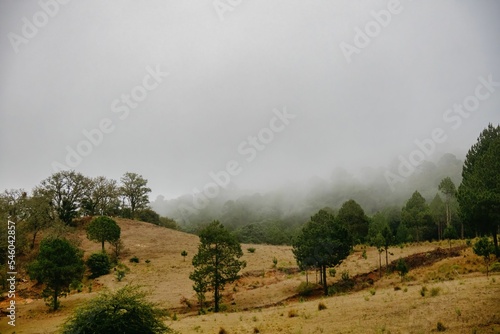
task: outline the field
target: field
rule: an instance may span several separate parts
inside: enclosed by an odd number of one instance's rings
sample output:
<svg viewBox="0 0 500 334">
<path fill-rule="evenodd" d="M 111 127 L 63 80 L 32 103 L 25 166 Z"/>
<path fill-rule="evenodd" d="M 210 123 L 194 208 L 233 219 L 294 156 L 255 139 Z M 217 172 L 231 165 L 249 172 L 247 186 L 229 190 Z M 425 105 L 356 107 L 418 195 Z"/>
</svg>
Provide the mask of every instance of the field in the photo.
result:
<svg viewBox="0 0 500 334">
<path fill-rule="evenodd" d="M 362 249 L 358 248 L 337 270 L 335 277 L 329 277 L 330 283 L 340 281 L 341 272 L 347 271 L 351 278 L 364 273 L 364 280 L 358 282 L 352 292 L 341 293 L 323 298 L 318 290 L 307 297 L 297 295 L 297 286 L 306 280 L 305 273 L 298 272 L 290 246 L 242 245 L 247 266 L 242 272 L 242 277 L 234 284 L 226 287 L 222 313 L 198 315 L 195 295 L 187 275 L 192 271 L 191 258 L 196 253 L 198 240 L 195 236 L 145 223 L 118 218 L 124 244 L 121 260 L 130 270 L 120 283 L 113 272 L 92 281 L 86 279 L 80 293 L 75 291 L 61 300 L 62 308 L 56 312 L 49 312 L 42 299 L 36 299 L 40 288 L 33 281 L 19 282 L 19 290 L 16 328 L 9 326 L 3 313 L 0 324 L 0 333 L 57 333 L 58 328 L 77 306 L 96 295 L 103 288 L 115 290 L 127 284 L 138 284 L 151 293 L 150 299 L 169 311 L 172 317 L 166 321 L 168 326 L 181 333 L 219 333 L 222 327 L 228 333 L 428 333 L 438 331 L 438 322 L 449 333 L 500 333 L 500 277 L 497 272 L 486 278 L 483 261 L 465 247 L 459 249 L 456 254 L 410 270 L 407 278 L 403 283 L 397 273 L 387 274 L 380 279 L 377 272 L 379 257 L 375 248 L 366 247 L 366 260 L 362 255 Z M 447 242 L 390 248 L 389 261 L 419 253 L 422 259 L 431 258 L 430 252 L 439 247 L 448 248 Z M 87 241 L 82 230 L 75 235 L 81 242 L 80 247 L 85 250 L 85 256 L 100 249 L 100 244 Z M 309 282 L 315 282 L 315 274 L 312 270 L 308 275 Z M 140 263 L 130 263 L 129 259 L 136 256 Z M 189 253 L 185 260 L 180 254 L 184 250 Z M 256 248 L 253 254 L 246 250 L 251 247 Z M 272 264 L 274 257 L 278 260 L 276 267 Z M 0 305 L 3 309 L 6 305 L 4 300 Z M 320 302 L 325 309 L 319 310 Z M 382 253 L 382 264 L 386 260 Z"/>
</svg>

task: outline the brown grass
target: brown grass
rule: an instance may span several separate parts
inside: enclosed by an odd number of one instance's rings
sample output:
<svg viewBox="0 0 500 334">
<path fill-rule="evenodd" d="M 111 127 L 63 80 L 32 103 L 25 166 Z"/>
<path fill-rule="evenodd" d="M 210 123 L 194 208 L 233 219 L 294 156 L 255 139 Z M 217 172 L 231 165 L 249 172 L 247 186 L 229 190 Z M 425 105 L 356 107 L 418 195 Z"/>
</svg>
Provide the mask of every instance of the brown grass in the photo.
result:
<svg viewBox="0 0 500 334">
<path fill-rule="evenodd" d="M 379 332 L 404 333 L 427 333 L 435 330 L 438 322 L 445 324 L 448 333 L 471 333 L 474 328 L 480 328 L 482 332 L 493 333 L 500 330 L 500 320 L 498 302 L 500 295 L 500 282 L 498 273 L 488 280 L 480 271 L 484 264 L 469 250 L 464 251 L 461 256 L 442 260 L 428 267 L 419 268 L 409 271 L 410 280 L 402 284 L 396 273 L 386 275 L 364 290 L 334 296 L 318 300 L 316 295 L 310 296 L 310 300 L 301 302 L 297 298 L 297 288 L 301 282 L 305 282 L 305 273 L 296 272 L 296 266 L 290 246 L 242 245 L 243 250 L 254 246 L 255 253 L 244 252 L 243 259 L 248 262 L 241 279 L 226 288 L 223 302 L 227 308 L 226 313 L 197 316 L 197 302 L 188 277 L 192 270 L 191 259 L 197 250 L 198 237 L 148 224 L 118 218 L 124 241 L 125 251 L 121 259 L 130 269 L 122 282 L 118 282 L 114 272 L 87 283 L 81 293 L 74 293 L 61 300 L 63 309 L 54 313 L 49 312 L 41 299 L 18 298 L 18 317 L 15 329 L 8 326 L 5 317 L 0 318 L 0 332 L 4 334 L 17 333 L 56 333 L 58 328 L 77 306 L 94 297 L 97 291 L 104 287 L 114 290 L 130 283 L 143 285 L 151 294 L 150 299 L 177 316 L 177 321 L 168 321 L 167 325 L 181 333 L 217 333 L 221 328 L 230 333 L 318 333 L 347 332 L 354 333 Z M 337 270 L 337 277 L 328 277 L 329 284 L 337 282 L 342 271 L 348 270 L 351 277 L 378 269 L 378 255 L 376 249 L 367 247 L 367 259 L 362 258 L 362 249 L 357 249 Z M 424 243 L 400 249 L 392 247 L 389 262 L 411 254 L 436 249 L 436 244 Z M 99 249 L 101 245 L 86 240 L 84 232 L 80 230 L 79 237 L 86 256 Z M 26 297 L 38 291 L 32 282 L 25 282 L 18 287 Z M 432 296 L 422 298 L 419 292 L 424 285 L 439 292 Z M 127 262 L 134 255 L 141 260 L 137 264 Z M 313 270 L 308 274 L 310 282 L 315 283 L 315 274 Z M 188 254 L 185 262 L 181 254 L 182 250 L 187 250 Z M 277 269 L 273 268 L 273 257 L 278 259 Z M 89 294 L 87 286 L 91 282 L 93 292 Z"/>
</svg>

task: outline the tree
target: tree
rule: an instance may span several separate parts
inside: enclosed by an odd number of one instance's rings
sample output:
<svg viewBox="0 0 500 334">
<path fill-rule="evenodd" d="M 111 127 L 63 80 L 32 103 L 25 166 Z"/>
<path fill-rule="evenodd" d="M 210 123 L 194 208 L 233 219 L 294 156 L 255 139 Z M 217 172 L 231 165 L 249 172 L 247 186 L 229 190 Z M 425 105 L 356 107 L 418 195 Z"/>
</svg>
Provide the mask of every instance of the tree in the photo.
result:
<svg viewBox="0 0 500 334">
<path fill-rule="evenodd" d="M 116 209 L 119 205 L 119 194 L 116 180 L 108 179 L 102 175 L 89 180 L 89 189 L 82 201 L 82 208 L 85 214 L 92 216 L 97 215 L 110 215 L 114 214 Z"/>
<path fill-rule="evenodd" d="M 481 256 L 482 256 L 484 260 L 486 265 L 486 268 L 487 278 L 489 274 L 489 264 L 491 260 L 491 254 L 494 254 L 495 250 L 493 243 L 487 238 L 489 237 L 481 237 L 473 246 L 473 250 L 476 255 Z"/>
<path fill-rule="evenodd" d="M 437 192 L 435 196 L 431 202 L 429 206 L 429 210 L 431 215 L 434 222 L 437 226 L 438 236 L 438 240 L 441 240 L 443 237 L 443 232 L 444 228 L 443 228 L 446 224 L 447 217 L 447 213 L 446 206 Z"/>
<path fill-rule="evenodd" d="M 91 278 L 96 278 L 100 276 L 108 274 L 110 270 L 111 266 L 109 257 L 106 253 L 101 252 L 97 253 L 94 253 L 87 259 L 86 264 L 89 268 L 91 272 Z"/>
<path fill-rule="evenodd" d="M 361 243 L 365 242 L 368 234 L 369 224 L 369 220 L 364 211 L 358 203 L 351 199 L 343 203 L 337 215 L 337 220 L 346 227 L 350 234 L 354 243 Z"/>
<path fill-rule="evenodd" d="M 76 310 L 74 314 L 67 320 L 63 326 L 62 333 L 67 334 L 86 333 L 91 334 L 110 333 L 131 334 L 141 333 L 148 334 L 170 333 L 172 331 L 164 324 L 163 320 L 166 316 L 166 312 L 158 307 L 157 305 L 147 301 L 145 293 L 140 291 L 140 287 L 128 285 L 114 293 L 105 291 Z"/>
<path fill-rule="evenodd" d="M 446 226 L 450 226 L 451 224 L 452 213 L 451 212 L 451 203 L 452 199 L 456 196 L 456 192 L 457 192 L 455 184 L 453 182 L 450 177 L 445 177 L 440 183 L 438 187 L 439 191 L 440 191 L 445 195 L 446 213 Z M 463 236 L 463 229 L 462 231 L 462 238 Z"/>
<path fill-rule="evenodd" d="M 327 268 L 337 266 L 349 255 L 352 248 L 352 239 L 347 229 L 339 222 L 335 220 L 333 215 L 321 209 L 318 213 L 313 216 L 309 222 L 305 224 L 300 233 L 293 243 L 293 252 L 299 267 L 315 267 L 320 269 L 323 287 L 325 295 L 328 295 L 328 289 L 326 277 Z"/>
<path fill-rule="evenodd" d="M 57 212 L 60 219 L 67 225 L 71 225 L 73 218 L 79 215 L 77 214 L 81 207 L 82 201 L 89 191 L 90 179 L 74 171 L 60 171 L 43 180 L 39 186 L 34 189 L 34 194 L 45 196 L 51 199 L 53 206 Z"/>
<path fill-rule="evenodd" d="M 198 248 L 198 253 L 194 255 L 192 263 L 195 268 L 194 272 L 190 274 L 190 279 L 195 282 L 194 289 L 198 293 L 196 290 L 214 291 L 214 311 L 218 313 L 221 296 L 221 292 L 227 283 L 231 283 L 237 279 L 239 271 L 246 266 L 246 262 L 238 260 L 243 254 L 241 246 L 235 237 L 228 232 L 220 222 L 214 221 L 200 231 L 200 244 Z"/>
<path fill-rule="evenodd" d="M 414 230 L 415 236 L 416 241 L 419 242 L 424 234 L 427 227 L 432 220 L 430 216 L 428 207 L 425 200 L 419 192 L 415 191 L 410 199 L 406 203 L 402 210 L 402 221 L 408 227 Z"/>
<path fill-rule="evenodd" d="M 42 195 L 34 195 L 34 196 L 27 198 L 24 203 L 24 220 L 26 223 L 27 230 L 33 234 L 30 245 L 30 249 L 34 249 L 37 235 L 41 231 L 49 227 L 56 222 L 58 218 L 53 209 L 50 199 Z"/>
<path fill-rule="evenodd" d="M 69 287 L 72 282 L 81 282 L 85 269 L 82 252 L 68 241 L 65 239 L 53 238 L 55 239 L 47 238 L 41 241 L 39 253 L 35 260 L 28 267 L 28 272 L 31 278 L 45 284 L 44 296 L 46 297 L 47 305 L 51 306 L 53 310 L 57 310 L 59 306 L 58 297 L 69 292 Z"/>
<path fill-rule="evenodd" d="M 443 233 L 443 238 L 448 240 L 449 242 L 449 247 L 451 250 L 451 241 L 452 239 L 456 239 L 458 236 L 458 235 L 455 229 L 452 225 L 450 225 L 446 227 Z"/>
<path fill-rule="evenodd" d="M 381 254 L 384 250 L 383 245 L 384 247 L 385 241 L 385 240 L 382 234 L 382 233 L 379 232 L 372 240 L 372 244 L 376 247 L 379 255 L 379 276 L 382 277 L 381 264 Z"/>
<path fill-rule="evenodd" d="M 500 224 L 500 125 L 494 127 L 490 123 L 487 128 L 483 130 L 478 139 L 477 143 L 472 146 L 467 153 L 462 172 L 462 182 L 459 187 L 457 197 L 463 219 L 471 223 L 475 226 L 476 231 L 482 234 L 490 234 L 493 238 L 496 257 L 500 256 L 497 236 Z"/>
<path fill-rule="evenodd" d="M 131 213 L 132 218 L 136 217 L 135 216 L 136 210 L 145 209 L 149 201 L 148 195 L 151 191 L 151 189 L 147 187 L 147 180 L 140 175 L 133 173 L 127 172 L 122 176 L 121 181 L 120 193 L 128 203 Z"/>
<path fill-rule="evenodd" d="M 104 245 L 105 241 L 112 243 L 116 242 L 120 239 L 121 229 L 114 220 L 108 217 L 104 216 L 100 216 L 92 220 L 90 224 L 87 227 L 87 238 L 90 240 L 102 243 L 102 251 L 105 252 Z"/>
<path fill-rule="evenodd" d="M 181 253 L 181 257 L 182 255 L 184 262 L 185 260 L 185 259 L 188 254 L 186 250 L 183 250 Z"/>
</svg>

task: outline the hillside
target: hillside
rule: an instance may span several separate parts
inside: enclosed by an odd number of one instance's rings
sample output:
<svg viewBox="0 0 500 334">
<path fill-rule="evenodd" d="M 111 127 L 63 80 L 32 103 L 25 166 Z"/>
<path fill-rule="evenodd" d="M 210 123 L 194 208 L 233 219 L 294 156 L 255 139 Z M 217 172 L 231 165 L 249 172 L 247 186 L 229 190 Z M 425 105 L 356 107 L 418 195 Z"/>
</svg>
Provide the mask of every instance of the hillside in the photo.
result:
<svg viewBox="0 0 500 334">
<path fill-rule="evenodd" d="M 113 272 L 94 280 L 85 282 L 82 290 L 61 299 L 62 309 L 56 313 L 49 312 L 41 299 L 34 298 L 34 293 L 41 289 L 32 282 L 20 283 L 18 289 L 25 298 L 19 298 L 18 321 L 14 333 L 56 333 L 57 329 L 79 304 L 95 296 L 97 292 L 105 287 L 113 290 L 130 283 L 141 285 L 151 293 L 150 299 L 177 316 L 178 321 L 167 320 L 168 325 L 182 333 L 216 333 L 222 326 L 230 333 L 252 333 L 256 328 L 262 333 L 323 333 L 339 332 L 366 333 L 365 328 L 371 328 L 372 332 L 411 333 L 425 333 L 434 328 L 439 320 L 451 328 L 450 333 L 470 333 L 473 327 L 483 328 L 485 333 L 494 333 L 500 329 L 500 323 L 497 300 L 500 295 L 500 285 L 497 277 L 489 280 L 477 270 L 482 270 L 482 262 L 467 249 L 458 256 L 438 261 L 427 267 L 418 268 L 410 271 L 410 281 L 401 285 L 398 274 L 391 274 L 380 280 L 372 273 L 375 283 L 359 291 L 321 299 L 328 308 L 324 311 L 317 311 L 320 294 L 314 293 L 308 300 L 297 297 L 297 286 L 305 280 L 305 276 L 297 271 L 290 246 L 242 245 L 247 266 L 242 272 L 242 278 L 233 285 L 226 287 L 224 302 L 227 313 L 197 316 L 196 299 L 188 275 L 192 271 L 191 258 L 197 251 L 198 236 L 126 219 L 116 219 L 122 230 L 124 249 L 120 260 L 131 269 L 122 282 L 118 282 Z M 329 278 L 330 283 L 338 282 L 341 271 L 348 271 L 351 277 L 372 272 L 378 268 L 378 254 L 375 248 L 367 248 L 367 259 L 361 257 L 361 249 L 357 248 L 353 254 L 341 265 L 335 278 Z M 416 253 L 426 254 L 440 245 L 428 243 L 401 248 L 390 248 L 389 262 Z M 81 240 L 81 246 L 86 256 L 100 249 L 100 244 L 87 241 L 83 228 L 74 235 Z M 422 298 L 419 293 L 423 285 L 440 287 L 439 296 Z M 6 321 L 0 321 L 0 333 L 13 333 L 12 328 L 7 328 Z M 140 263 L 130 263 L 129 259 L 134 256 L 140 259 Z M 180 254 L 185 249 L 189 256 L 184 260 Z M 287 313 L 295 311 L 298 317 L 289 318 Z M 309 280 L 315 282 L 314 272 L 309 272 Z M 278 259 L 277 268 L 273 268 L 273 257 Z M 257 250 L 252 254 L 246 250 L 252 246 Z M 435 278 L 447 281 L 440 283 L 432 283 Z M 401 290 L 395 291 L 394 286 L 401 286 Z"/>
</svg>

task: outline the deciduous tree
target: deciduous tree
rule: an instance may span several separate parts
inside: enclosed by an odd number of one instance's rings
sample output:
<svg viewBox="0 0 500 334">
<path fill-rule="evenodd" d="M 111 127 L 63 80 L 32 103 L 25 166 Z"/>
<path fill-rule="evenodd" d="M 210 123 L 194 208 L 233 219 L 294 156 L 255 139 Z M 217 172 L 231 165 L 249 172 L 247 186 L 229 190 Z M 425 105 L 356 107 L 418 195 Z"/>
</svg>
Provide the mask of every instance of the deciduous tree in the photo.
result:
<svg viewBox="0 0 500 334">
<path fill-rule="evenodd" d="M 135 218 L 136 209 L 137 210 L 146 208 L 149 201 L 148 195 L 151 191 L 151 189 L 147 187 L 147 180 L 140 175 L 133 173 L 127 172 L 122 176 L 121 181 L 122 184 L 120 188 L 120 192 L 126 201 L 131 211 L 132 218 Z"/>
</svg>

